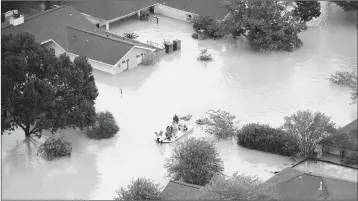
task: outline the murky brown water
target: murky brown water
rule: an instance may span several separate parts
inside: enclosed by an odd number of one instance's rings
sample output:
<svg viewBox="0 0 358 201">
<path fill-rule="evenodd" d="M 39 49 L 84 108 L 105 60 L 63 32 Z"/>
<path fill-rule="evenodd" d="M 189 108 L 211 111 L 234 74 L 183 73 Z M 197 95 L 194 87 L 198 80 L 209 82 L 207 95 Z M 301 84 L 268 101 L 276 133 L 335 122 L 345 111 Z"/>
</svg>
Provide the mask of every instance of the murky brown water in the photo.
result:
<svg viewBox="0 0 358 201">
<path fill-rule="evenodd" d="M 311 27 L 299 36 L 305 44 L 301 49 L 291 53 L 258 53 L 250 51 L 241 41 L 234 41 L 229 37 L 214 41 L 210 40 L 198 41 L 191 38 L 193 31 L 189 24 L 162 17 L 157 25 L 153 19 L 147 22 L 134 21 L 111 25 L 113 31 L 121 34 L 136 31 L 140 36 L 139 40 L 145 41 L 149 40 L 160 43 L 164 40 L 178 39 L 182 40 L 182 50 L 163 57 L 160 62 L 153 66 L 142 66 L 116 76 L 95 72 L 99 95 L 96 102 L 97 111 L 107 110 L 113 113 L 121 128 L 119 135 L 112 139 L 98 142 L 88 139 L 69 130 L 60 132 L 73 142 L 73 157 L 66 159 L 61 159 L 51 162 L 46 162 L 36 156 L 36 151 L 30 156 L 26 154 L 28 149 L 25 143 L 15 149 L 16 140 L 23 140 L 23 135 L 19 130 L 17 135 L 3 135 L 3 154 L 2 161 L 3 185 L 3 199 L 111 199 L 114 195 L 114 190 L 140 176 L 146 176 L 164 185 L 168 182 L 163 165 L 176 143 L 159 146 L 153 140 L 154 132 L 164 127 L 176 112 L 177 115 L 191 113 L 195 119 L 209 109 L 223 109 L 235 114 L 241 123 L 258 122 L 277 126 L 283 123 L 283 117 L 301 109 L 309 109 L 323 112 L 331 117 L 340 127 L 357 117 L 356 105 L 350 105 L 349 90 L 331 84 L 325 79 L 334 71 L 357 68 L 357 30 L 349 14 L 340 12 L 330 4 L 324 7 L 323 19 L 313 21 Z M 289 158 L 246 149 L 237 146 L 235 141 L 219 141 L 217 146 L 225 166 L 225 173 L 230 174 L 237 171 L 266 180 L 273 175 L 271 171 L 281 170 L 291 164 Z M 196 60 L 199 48 L 207 48 L 213 55 L 214 60 L 209 63 L 201 63 Z M 200 137 L 208 137 L 200 128 L 196 128 L 189 136 Z M 123 96 L 120 95 L 119 88 L 123 88 Z M 35 150 L 37 145 L 31 144 L 32 149 Z"/>
</svg>

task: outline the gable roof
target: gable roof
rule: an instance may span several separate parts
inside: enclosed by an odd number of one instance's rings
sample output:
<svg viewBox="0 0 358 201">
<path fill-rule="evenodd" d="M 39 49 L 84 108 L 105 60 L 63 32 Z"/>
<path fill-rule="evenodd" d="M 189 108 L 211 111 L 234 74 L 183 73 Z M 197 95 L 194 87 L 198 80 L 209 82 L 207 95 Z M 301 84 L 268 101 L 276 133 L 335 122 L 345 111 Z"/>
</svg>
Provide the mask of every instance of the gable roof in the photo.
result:
<svg viewBox="0 0 358 201">
<path fill-rule="evenodd" d="M 71 1 L 68 3 L 76 8 L 79 12 L 98 18 L 108 21 L 120 17 L 122 17 L 129 14 L 150 6 L 156 3 L 152 0 L 90 0 L 88 1 Z"/>
<path fill-rule="evenodd" d="M 40 43 L 47 41 L 51 39 L 61 46 L 64 49 L 68 52 L 82 56 L 86 56 L 87 58 L 113 65 L 117 63 L 134 45 L 134 44 L 107 36 L 107 34 L 96 27 L 74 8 L 70 4 L 52 9 L 36 15 L 26 18 L 23 24 L 16 26 L 10 25 L 2 28 L 2 33 L 13 34 L 17 34 L 21 32 L 28 32 L 35 36 L 36 41 Z"/>
<path fill-rule="evenodd" d="M 99 33 L 91 32 L 84 30 L 77 29 L 73 27 L 67 27 L 67 31 L 68 49 L 69 52 L 74 53 L 78 55 L 85 56 L 94 60 L 103 62 L 108 64 L 115 65 L 127 52 L 131 50 L 134 45 L 122 41 L 107 37 L 107 36 Z"/>
<path fill-rule="evenodd" d="M 217 20 L 223 20 L 225 17 L 229 12 L 226 8 L 222 3 L 225 1 L 221 0 L 157 0 L 158 3 L 182 10 L 196 14 L 205 17 L 203 16 L 208 16 L 213 18 Z"/>
<path fill-rule="evenodd" d="M 334 200 L 357 200 L 357 183 L 319 176 L 298 171 L 292 168 L 286 168 L 265 182 L 263 185 L 269 186 L 275 188 L 276 192 L 282 199 L 287 200 L 293 200 L 298 198 L 301 200 L 319 200 L 323 199 Z"/>
<path fill-rule="evenodd" d="M 202 187 L 202 186 L 195 185 L 189 184 L 183 182 L 175 181 L 170 181 L 167 185 L 162 192 L 160 197 L 161 197 L 162 200 L 192 200 L 196 199 L 198 194 L 199 194 Z"/>
<path fill-rule="evenodd" d="M 2 33 L 13 34 L 15 35 L 21 32 L 27 32 L 35 36 L 36 41 L 41 42 L 51 39 L 55 41 L 63 48 L 67 50 L 67 33 L 66 26 L 70 26 L 92 31 L 96 31 L 96 27 L 90 22 L 81 14 L 75 9 L 72 6 L 66 5 L 60 7 L 48 10 L 32 16 L 26 17 L 23 24 L 17 26 L 9 25 L 5 27 L 2 27 Z"/>
<path fill-rule="evenodd" d="M 358 141 L 358 134 L 357 130 L 358 122 L 358 118 L 350 123 L 343 127 L 339 129 L 336 133 L 329 136 L 324 139 L 320 142 L 320 144 L 338 147 L 349 150 L 358 151 L 358 145 L 357 147 Z"/>
</svg>

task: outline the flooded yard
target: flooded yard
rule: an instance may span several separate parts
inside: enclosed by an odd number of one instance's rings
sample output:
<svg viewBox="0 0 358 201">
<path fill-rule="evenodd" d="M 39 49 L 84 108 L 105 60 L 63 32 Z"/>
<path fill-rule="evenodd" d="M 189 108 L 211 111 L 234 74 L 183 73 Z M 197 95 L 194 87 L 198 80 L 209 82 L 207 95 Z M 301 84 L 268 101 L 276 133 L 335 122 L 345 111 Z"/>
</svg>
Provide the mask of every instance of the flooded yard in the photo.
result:
<svg viewBox="0 0 358 201">
<path fill-rule="evenodd" d="M 209 109 L 220 109 L 228 111 L 235 115 L 241 124 L 256 122 L 278 126 L 283 123 L 283 117 L 291 114 L 300 109 L 309 109 L 327 114 L 340 127 L 357 118 L 357 105 L 351 105 L 349 90 L 329 83 L 326 79 L 331 73 L 341 70 L 350 70 L 357 67 L 357 30 L 354 23 L 348 20 L 349 14 L 336 11 L 334 4 L 323 7 L 324 15 L 320 20 L 316 20 L 308 30 L 300 35 L 305 45 L 300 49 L 289 53 L 262 53 L 252 52 L 240 41 L 235 41 L 229 37 L 218 40 L 210 40 L 198 41 L 191 38 L 193 30 L 190 24 L 161 16 L 157 25 L 154 18 L 147 21 L 128 21 L 118 24 L 110 24 L 111 31 L 122 35 L 127 32 L 135 32 L 139 35 L 138 39 L 144 42 L 148 40 L 158 43 L 168 40 L 181 39 L 181 50 L 162 57 L 159 62 L 151 66 L 141 66 L 116 76 L 96 71 L 94 72 L 99 93 L 96 103 L 97 111 L 109 111 L 113 114 L 121 129 L 117 136 L 108 140 L 97 141 L 88 139 L 79 132 L 68 129 L 59 132 L 73 143 L 73 153 L 71 157 L 48 162 L 36 157 L 36 143 L 22 142 L 24 135 L 19 129 L 11 135 L 2 135 L 2 190 L 3 199 L 112 199 L 117 188 L 127 185 L 133 179 L 143 176 L 150 178 L 164 186 L 169 181 L 164 167 L 165 159 L 169 157 L 176 143 L 159 146 L 154 140 L 154 132 L 164 128 L 174 115 L 193 114 L 194 121 Z M 238 146 L 235 140 L 224 140 L 216 143 L 223 161 L 226 175 L 237 171 L 248 175 L 257 176 L 262 182 L 273 176 L 273 172 L 293 165 L 289 158 L 246 149 Z M 207 48 L 212 53 L 214 60 L 208 63 L 202 63 L 196 60 L 200 48 Z M 183 138 L 192 137 L 210 137 L 199 127 L 195 127 L 194 131 Z M 18 140 L 22 145 L 15 146 Z M 122 87 L 123 95 L 119 92 Z M 29 154 L 29 149 L 34 150 Z"/>
</svg>

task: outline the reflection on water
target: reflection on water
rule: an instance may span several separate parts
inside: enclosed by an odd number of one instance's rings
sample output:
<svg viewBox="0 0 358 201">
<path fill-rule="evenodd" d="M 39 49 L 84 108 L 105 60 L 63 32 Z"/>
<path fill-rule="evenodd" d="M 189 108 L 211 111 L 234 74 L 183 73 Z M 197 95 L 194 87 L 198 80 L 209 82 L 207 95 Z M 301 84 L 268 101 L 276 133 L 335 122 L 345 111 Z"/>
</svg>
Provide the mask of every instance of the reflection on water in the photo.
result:
<svg viewBox="0 0 358 201">
<path fill-rule="evenodd" d="M 193 117 L 192 123 L 209 109 L 222 109 L 232 112 L 242 123 L 257 122 L 277 126 L 283 123 L 283 117 L 301 109 L 309 109 L 323 112 L 331 117 L 341 127 L 356 118 L 356 105 L 349 105 L 350 97 L 348 89 L 330 84 L 326 79 L 332 72 L 357 68 L 356 27 L 345 18 L 350 14 L 335 11 L 334 5 L 328 4 L 324 9 L 323 19 L 313 22 L 313 26 L 299 36 L 305 44 L 300 50 L 287 53 L 259 53 L 251 51 L 245 44 L 229 37 L 219 40 L 210 40 L 198 41 L 191 38 L 193 31 L 189 24 L 167 18 L 161 17 L 158 25 L 153 21 L 134 21 L 111 25 L 113 31 L 121 34 L 135 31 L 143 42 L 150 40 L 161 44 L 163 40 L 180 39 L 182 43 L 182 51 L 164 56 L 155 66 L 141 66 L 116 76 L 94 71 L 99 94 L 96 103 L 97 111 L 111 111 L 122 130 L 115 138 L 104 141 L 94 141 L 86 139 L 77 132 L 66 130 L 61 133 L 73 142 L 74 150 L 71 158 L 48 162 L 38 159 L 35 155 L 35 146 L 31 157 L 19 154 L 26 152 L 25 146 L 15 154 L 3 154 L 3 198 L 74 199 L 112 199 L 116 188 L 126 185 L 134 178 L 144 176 L 152 179 L 164 186 L 168 181 L 163 165 L 177 143 L 160 146 L 154 142 L 154 132 L 159 131 L 170 121 L 175 112 L 179 115 L 191 113 Z M 256 176 L 263 181 L 271 177 L 273 173 L 291 165 L 291 161 L 286 157 L 250 150 L 237 146 L 235 140 L 225 140 L 215 143 L 224 162 L 226 175 L 238 172 Z M 3 135 L 3 150 L 11 150 L 16 144 L 14 139 L 23 139 L 23 134 L 19 131 L 12 136 Z M 198 62 L 196 58 L 200 48 L 207 48 L 212 53 L 214 60 L 208 63 Z M 208 137 L 200 127 L 195 127 L 194 131 L 185 137 Z M 119 93 L 123 88 L 123 96 Z"/>
</svg>

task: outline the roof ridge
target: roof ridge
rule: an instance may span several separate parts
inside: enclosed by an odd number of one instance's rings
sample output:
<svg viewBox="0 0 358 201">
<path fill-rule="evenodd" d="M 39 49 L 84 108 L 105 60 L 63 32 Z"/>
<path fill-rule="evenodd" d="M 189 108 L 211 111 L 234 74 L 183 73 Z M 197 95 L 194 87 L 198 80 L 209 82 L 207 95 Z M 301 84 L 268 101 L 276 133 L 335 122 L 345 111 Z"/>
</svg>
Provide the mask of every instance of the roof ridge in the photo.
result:
<svg viewBox="0 0 358 201">
<path fill-rule="evenodd" d="M 58 7 L 52 8 L 43 12 L 38 13 L 27 17 L 25 19 L 24 17 L 24 22 L 28 21 L 41 16 L 58 10 L 64 8 L 71 5 L 67 4 L 66 4 Z M 5 29 L 12 26 L 12 24 L 9 24 L 5 26 L 0 29 Z"/>
<path fill-rule="evenodd" d="M 202 188 L 197 185 L 187 183 L 173 180 L 169 181 L 180 185 L 187 186 L 199 189 Z"/>
<path fill-rule="evenodd" d="M 128 42 L 120 40 L 119 39 L 106 36 L 105 37 L 106 33 L 102 32 L 104 33 L 93 32 L 93 31 L 81 29 L 70 26 L 66 26 L 65 24 L 66 28 L 68 28 L 73 29 L 79 31 L 93 35 L 108 39 L 118 42 L 129 45 L 135 46 L 135 44 L 132 44 Z"/>
</svg>

